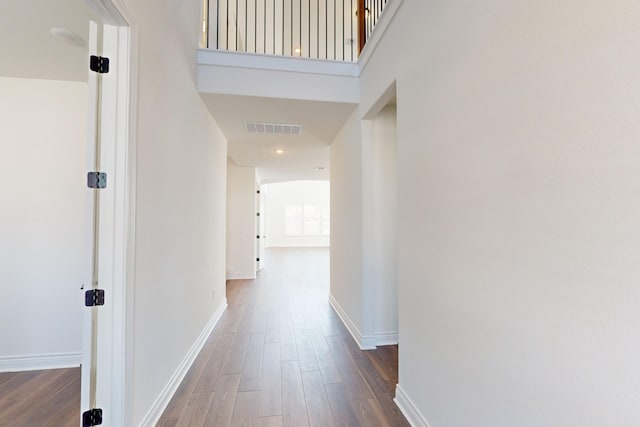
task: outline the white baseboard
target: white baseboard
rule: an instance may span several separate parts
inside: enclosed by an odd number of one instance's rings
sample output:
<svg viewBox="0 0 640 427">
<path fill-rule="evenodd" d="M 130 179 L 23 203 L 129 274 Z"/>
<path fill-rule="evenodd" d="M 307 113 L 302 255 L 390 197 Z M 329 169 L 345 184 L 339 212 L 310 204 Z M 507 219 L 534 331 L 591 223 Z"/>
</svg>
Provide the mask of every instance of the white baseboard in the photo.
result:
<svg viewBox="0 0 640 427">
<path fill-rule="evenodd" d="M 394 401 L 409 423 L 413 427 L 430 427 L 424 416 L 420 412 L 416 407 L 408 396 L 403 390 L 399 383 L 396 387 L 396 392 L 395 396 Z"/>
<path fill-rule="evenodd" d="M 253 272 L 228 272 L 226 276 L 226 280 L 249 280 L 256 279 L 256 273 L 255 271 Z"/>
<path fill-rule="evenodd" d="M 373 336 L 375 339 L 376 346 L 380 346 L 397 345 L 399 342 L 399 337 L 397 332 L 393 332 L 391 333 L 386 333 L 374 334 Z"/>
<path fill-rule="evenodd" d="M 291 249 L 300 248 L 307 249 L 330 248 L 330 244 L 326 243 L 321 244 L 313 243 L 308 244 L 273 244 L 269 246 L 265 247 L 265 249 L 273 248 L 278 249 L 282 249 L 293 248 Z"/>
<path fill-rule="evenodd" d="M 0 357 L 0 372 L 14 372 L 40 370 L 68 368 L 79 367 L 82 360 L 82 353 L 60 353 L 58 354 L 30 355 L 24 356 L 16 356 Z"/>
<path fill-rule="evenodd" d="M 379 346 L 394 345 L 398 345 L 398 333 L 394 332 L 375 334 L 366 336 L 362 334 L 335 298 L 330 293 L 329 297 L 329 301 L 335 311 L 358 345 L 361 350 L 374 350 Z"/>
<path fill-rule="evenodd" d="M 374 336 L 363 336 L 357 327 L 349 317 L 335 298 L 330 293 L 329 297 L 329 301 L 331 305 L 361 350 L 369 350 L 376 349 L 376 341 Z"/>
<path fill-rule="evenodd" d="M 139 425 L 141 427 L 151 427 L 155 426 L 181 383 L 206 342 L 209 336 L 221 318 L 227 306 L 226 297 L 223 302 L 214 314 L 190 349 L 185 357 L 148 412 Z"/>
</svg>

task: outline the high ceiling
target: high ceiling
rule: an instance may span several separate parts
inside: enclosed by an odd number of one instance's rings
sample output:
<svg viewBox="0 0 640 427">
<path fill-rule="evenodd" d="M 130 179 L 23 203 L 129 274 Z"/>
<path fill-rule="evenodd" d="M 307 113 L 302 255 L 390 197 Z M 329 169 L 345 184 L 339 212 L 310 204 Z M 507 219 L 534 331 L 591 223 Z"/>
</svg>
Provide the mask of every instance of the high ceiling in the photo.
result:
<svg viewBox="0 0 640 427">
<path fill-rule="evenodd" d="M 89 20 L 95 18 L 84 0 L 0 0 L 0 36 L 3 40 L 0 44 L 0 76 L 59 80 L 86 81 L 88 73 L 87 44 Z M 64 28 L 80 35 L 85 41 L 85 45 L 80 47 L 67 44 L 50 33 L 51 28 Z"/>
<path fill-rule="evenodd" d="M 261 181 L 265 183 L 304 179 L 329 179 L 329 145 L 356 105 L 351 104 L 207 94 L 202 96 L 229 142 L 229 156 L 238 165 L 255 166 Z M 4 41 L 0 45 L 0 76 L 58 80 L 87 81 L 87 45 L 89 20 L 97 18 L 83 0 L 0 0 L 0 35 Z M 301 135 L 274 135 L 249 133 L 244 126 L 244 122 L 296 124 L 304 126 Z M 84 46 L 73 46 L 54 36 L 49 32 L 53 28 L 63 28 L 78 34 L 85 40 Z M 275 150 L 283 150 L 280 155 Z"/>
<path fill-rule="evenodd" d="M 325 180 L 329 178 L 329 145 L 356 106 L 351 104 L 223 95 L 207 94 L 202 96 L 228 141 L 228 156 L 239 166 L 255 166 L 259 177 L 262 183 L 309 179 Z M 245 128 L 245 124 L 254 122 L 303 125 L 302 135 L 292 135 L 252 133 Z M 281 155 L 275 150 L 282 150 Z M 325 170 L 317 170 L 318 166 Z"/>
</svg>

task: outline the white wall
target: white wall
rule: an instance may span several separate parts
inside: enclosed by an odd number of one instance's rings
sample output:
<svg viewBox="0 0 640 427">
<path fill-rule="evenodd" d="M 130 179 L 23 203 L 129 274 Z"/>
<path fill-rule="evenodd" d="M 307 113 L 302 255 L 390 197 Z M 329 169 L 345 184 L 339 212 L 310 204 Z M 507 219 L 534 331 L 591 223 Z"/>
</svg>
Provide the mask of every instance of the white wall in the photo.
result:
<svg viewBox="0 0 640 427">
<path fill-rule="evenodd" d="M 347 121 L 341 132 L 331 146 L 331 175 L 332 191 L 339 193 L 331 207 L 331 216 L 338 224 L 333 224 L 340 233 L 346 233 L 347 239 L 332 235 L 331 271 L 331 296 L 333 304 L 361 348 L 370 349 L 380 345 L 398 344 L 397 230 L 396 106 L 388 105 L 372 117 L 362 121 L 358 119 L 359 112 L 354 113 Z"/>
<path fill-rule="evenodd" d="M 341 102 L 348 104 L 354 104 L 359 102 L 358 68 L 355 63 L 338 61 L 321 61 L 310 59 L 268 55 L 249 55 L 241 53 L 209 49 L 199 51 L 199 77 L 198 88 L 203 93 L 265 97 L 313 101 Z"/>
<path fill-rule="evenodd" d="M 281 183 L 268 184 L 262 186 L 266 194 L 266 247 L 329 247 L 329 235 L 307 236 L 293 236 L 285 234 L 285 210 L 287 205 L 301 206 L 308 205 L 318 206 L 321 211 L 330 209 L 330 185 L 328 181 L 294 181 Z"/>
<path fill-rule="evenodd" d="M 0 194 L 2 198 L 0 206 L 0 340 L 0 371 L 79 365 L 81 352 L 83 295 L 80 289 L 86 269 L 86 147 L 87 83 L 0 77 Z"/>
<path fill-rule="evenodd" d="M 398 253 L 400 348 L 399 400 L 416 425 L 445 426 L 591 426 L 640 424 L 639 316 L 640 288 L 640 202 L 639 85 L 640 47 L 632 41 L 640 38 L 640 4 L 636 1 L 503 2 L 494 0 L 487 2 L 405 1 L 361 75 L 363 103 L 332 146 L 332 184 L 337 190 L 343 184 L 357 195 L 359 175 L 357 164 L 357 122 L 395 79 L 397 86 L 398 117 Z M 351 241 L 332 242 L 332 293 L 357 319 L 360 308 L 352 304 L 357 284 L 347 284 L 345 277 L 357 278 L 358 252 L 350 253 Z M 359 202 L 332 193 L 334 227 L 342 212 L 356 225 Z M 335 270 L 333 253 L 344 254 L 340 275 Z M 422 28 L 422 38 L 407 38 L 407 28 Z"/>
<path fill-rule="evenodd" d="M 256 260 L 257 254 L 256 231 L 256 200 L 256 175 L 254 167 L 245 167 L 237 166 L 229 159 L 228 164 L 227 199 L 227 233 L 226 237 L 227 247 L 227 256 L 226 267 L 228 279 L 250 279 L 256 277 Z"/>
<path fill-rule="evenodd" d="M 139 50 L 137 149 L 136 255 L 134 320 L 133 419 L 128 425 L 138 425 L 156 401 L 213 315 L 225 301 L 226 140 L 196 90 L 196 58 L 200 25 L 201 1 L 156 3 L 139 0 L 127 0 L 127 4 L 137 21 Z"/>
<path fill-rule="evenodd" d="M 388 105 L 371 120 L 364 122 L 367 131 L 363 139 L 362 161 L 363 189 L 363 255 L 364 317 L 365 329 L 375 345 L 398 344 L 397 251 L 397 189 L 396 150 L 397 146 L 396 133 L 396 109 L 394 105 Z"/>
<path fill-rule="evenodd" d="M 331 145 L 330 196 L 331 214 L 330 293 L 330 301 L 343 317 L 348 316 L 347 322 L 351 332 L 357 337 L 363 335 L 363 320 L 362 239 L 362 190 L 361 139 L 362 131 L 358 117 L 358 111 L 355 111 L 347 121 Z"/>
<path fill-rule="evenodd" d="M 331 146 L 332 220 L 331 257 L 331 299 L 334 306 L 361 348 L 370 349 L 380 345 L 396 344 L 398 340 L 397 225 L 397 166 L 396 109 L 394 105 L 388 105 L 370 119 L 360 120 L 358 111 L 351 115 Z"/>
</svg>

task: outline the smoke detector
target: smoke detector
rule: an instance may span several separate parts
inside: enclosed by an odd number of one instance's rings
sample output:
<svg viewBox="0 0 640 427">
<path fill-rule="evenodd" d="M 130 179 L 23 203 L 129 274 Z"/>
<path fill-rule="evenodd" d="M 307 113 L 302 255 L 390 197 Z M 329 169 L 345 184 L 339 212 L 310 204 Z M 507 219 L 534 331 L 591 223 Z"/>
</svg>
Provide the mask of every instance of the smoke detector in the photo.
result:
<svg viewBox="0 0 640 427">
<path fill-rule="evenodd" d="M 81 36 L 76 33 L 64 28 L 51 28 L 50 31 L 51 34 L 60 39 L 66 43 L 71 45 L 81 47 L 85 46 L 85 40 Z"/>
</svg>

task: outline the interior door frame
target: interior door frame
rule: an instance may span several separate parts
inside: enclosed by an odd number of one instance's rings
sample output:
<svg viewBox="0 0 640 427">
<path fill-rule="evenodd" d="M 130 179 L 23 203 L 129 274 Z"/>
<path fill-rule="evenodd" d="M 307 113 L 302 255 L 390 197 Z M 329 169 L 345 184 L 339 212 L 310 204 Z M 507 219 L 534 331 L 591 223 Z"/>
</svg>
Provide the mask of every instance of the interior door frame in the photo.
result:
<svg viewBox="0 0 640 427">
<path fill-rule="evenodd" d="M 130 425 L 133 419 L 132 372 L 134 351 L 133 338 L 134 325 L 133 320 L 135 272 L 136 145 L 138 59 L 138 31 L 135 18 L 123 0 L 84 0 L 94 11 L 103 25 L 104 55 L 110 58 L 109 79 L 104 79 L 101 104 L 102 114 L 101 132 L 112 137 L 102 140 L 103 157 L 101 170 L 108 173 L 108 190 L 101 199 L 100 214 L 100 269 L 98 277 L 101 288 L 106 290 L 105 305 L 99 308 L 97 381 L 98 389 L 97 407 L 103 409 L 103 425 L 120 426 Z M 86 325 L 91 321 L 90 309 L 86 308 L 84 317 L 81 413 L 89 409 L 88 373 L 91 357 L 91 328 Z"/>
<path fill-rule="evenodd" d="M 264 222 L 264 217 L 265 213 L 263 207 L 264 195 L 263 186 L 256 182 L 256 199 L 255 203 L 256 219 L 255 225 L 256 235 L 256 250 L 255 248 L 256 256 L 256 273 L 260 272 L 264 267 L 264 241 L 265 237 Z"/>
</svg>

